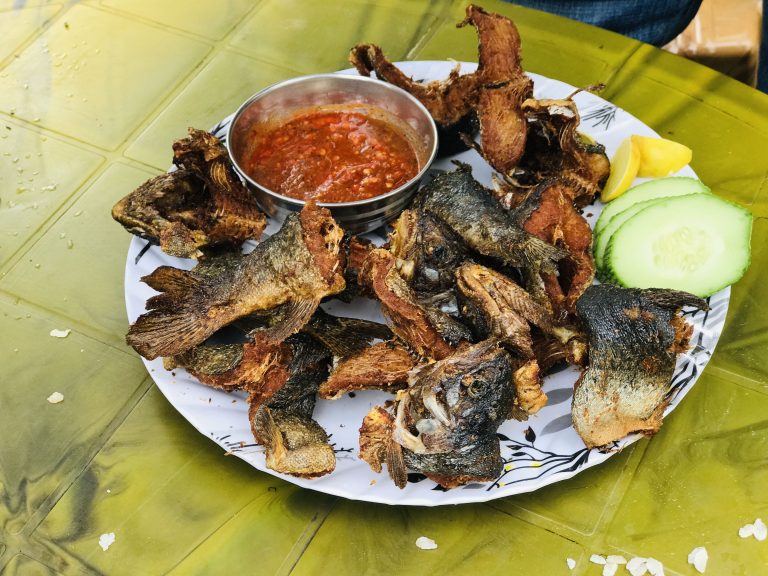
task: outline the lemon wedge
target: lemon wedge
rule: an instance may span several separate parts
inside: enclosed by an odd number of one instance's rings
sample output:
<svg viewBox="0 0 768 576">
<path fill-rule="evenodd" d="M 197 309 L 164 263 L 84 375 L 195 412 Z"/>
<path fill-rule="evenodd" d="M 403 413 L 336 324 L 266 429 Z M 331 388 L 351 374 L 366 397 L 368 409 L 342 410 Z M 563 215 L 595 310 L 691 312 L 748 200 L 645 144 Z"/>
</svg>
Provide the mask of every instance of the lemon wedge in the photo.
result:
<svg viewBox="0 0 768 576">
<path fill-rule="evenodd" d="M 601 193 L 601 201 L 608 202 L 618 197 L 626 191 L 631 185 L 638 173 L 641 157 L 639 150 L 634 141 L 634 137 L 627 137 L 619 146 L 614 156 L 611 161 L 610 175 Z"/>
<path fill-rule="evenodd" d="M 678 171 L 690 162 L 692 157 L 692 150 L 684 145 L 668 139 L 634 135 L 631 138 L 640 155 L 640 163 L 637 176 L 642 177 L 665 177 Z"/>
</svg>

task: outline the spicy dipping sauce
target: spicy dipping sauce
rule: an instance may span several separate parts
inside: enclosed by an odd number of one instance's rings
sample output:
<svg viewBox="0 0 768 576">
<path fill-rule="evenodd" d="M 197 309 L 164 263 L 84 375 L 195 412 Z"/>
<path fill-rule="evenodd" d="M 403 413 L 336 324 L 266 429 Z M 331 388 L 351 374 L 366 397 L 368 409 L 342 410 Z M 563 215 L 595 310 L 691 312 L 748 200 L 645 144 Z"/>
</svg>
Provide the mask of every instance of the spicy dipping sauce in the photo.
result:
<svg viewBox="0 0 768 576">
<path fill-rule="evenodd" d="M 260 184 L 279 194 L 302 200 L 314 199 L 320 202 L 336 203 L 363 200 L 390 192 L 412 179 L 420 171 L 416 153 L 406 137 L 389 123 L 361 112 L 317 109 L 304 113 L 259 135 L 246 166 L 247 171 Z"/>
</svg>

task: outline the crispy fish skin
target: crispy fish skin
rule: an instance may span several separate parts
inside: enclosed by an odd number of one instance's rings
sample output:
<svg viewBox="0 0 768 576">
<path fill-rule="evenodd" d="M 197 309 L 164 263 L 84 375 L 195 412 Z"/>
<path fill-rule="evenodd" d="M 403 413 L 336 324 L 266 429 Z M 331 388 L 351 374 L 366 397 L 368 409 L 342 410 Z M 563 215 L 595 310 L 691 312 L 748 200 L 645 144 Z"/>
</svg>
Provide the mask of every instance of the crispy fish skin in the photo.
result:
<svg viewBox="0 0 768 576">
<path fill-rule="evenodd" d="M 306 335 L 297 333 L 284 343 L 290 347 L 290 355 L 283 364 L 284 379 L 282 385 L 271 391 L 252 389 L 249 399 L 249 418 L 255 439 L 266 448 L 266 466 L 278 472 L 305 478 L 314 478 L 330 473 L 335 469 L 335 454 L 325 431 L 312 417 L 316 401 L 316 393 L 321 382 L 327 377 L 330 354 L 326 348 Z"/>
<path fill-rule="evenodd" d="M 423 306 L 419 304 L 413 291 L 397 270 L 397 259 L 386 249 L 376 249 L 369 254 L 360 273 L 360 283 L 368 286 L 380 302 L 383 314 L 389 320 L 392 331 L 416 353 L 420 356 L 438 359 L 444 358 L 454 352 L 453 346 L 446 342 L 431 320 Z"/>
<path fill-rule="evenodd" d="M 252 342 L 226 344 L 200 345 L 164 361 L 165 368 L 184 367 L 190 374 L 204 384 L 221 390 L 248 390 L 263 384 L 269 371 L 284 364 L 290 356 L 290 348 L 284 343 L 271 341 L 262 333 L 258 333 Z"/>
<path fill-rule="evenodd" d="M 556 179 L 541 182 L 513 213 L 526 231 L 551 244 L 565 248 L 569 255 L 558 263 L 558 273 L 546 272 L 541 275 L 554 313 L 558 321 L 564 321 L 568 315 L 574 313 L 576 302 L 586 289 L 593 284 L 596 269 L 592 249 L 592 230 L 588 223 L 573 205 L 573 184 Z"/>
<path fill-rule="evenodd" d="M 423 210 L 439 219 L 461 238 L 468 246 L 481 255 L 491 257 L 509 266 L 527 269 L 536 274 L 541 270 L 555 270 L 557 261 L 566 256 L 566 252 L 539 239 L 527 232 L 505 211 L 501 208 L 488 191 L 472 177 L 471 168 L 466 165 L 460 165 L 455 171 L 438 175 L 422 189 Z"/>
<path fill-rule="evenodd" d="M 534 359 L 533 346 L 530 325 L 534 325 L 549 333 L 553 333 L 555 329 L 553 320 L 548 310 L 535 301 L 524 289 L 502 274 L 479 264 L 467 262 L 456 270 L 457 287 L 462 296 L 473 304 L 475 309 L 484 316 L 479 324 L 488 331 L 476 336 L 483 338 L 494 337 L 509 346 L 526 359 Z"/>
<path fill-rule="evenodd" d="M 223 145 L 212 134 L 190 128 L 190 136 L 175 143 L 173 148 L 186 151 L 178 152 L 174 162 L 179 166 L 178 170 L 152 178 L 115 204 L 112 210 L 112 217 L 132 233 L 160 245 L 161 249 L 169 255 L 190 258 L 200 257 L 202 248 L 223 244 L 239 245 L 247 239 L 258 239 L 266 225 L 266 219 L 251 195 L 234 173 Z"/>
<path fill-rule="evenodd" d="M 527 134 L 527 123 L 522 108 L 522 103 L 533 96 L 533 82 L 525 74 L 522 68 L 520 54 L 521 39 L 516 26 L 510 19 L 498 14 L 490 13 L 475 5 L 469 5 L 466 10 L 466 18 L 459 26 L 470 24 L 476 28 L 478 36 L 479 65 L 477 73 L 481 80 L 477 107 L 482 146 L 480 151 L 491 166 L 503 174 L 512 174 L 525 150 Z"/>
<path fill-rule="evenodd" d="M 589 365 L 576 382 L 572 406 L 573 425 L 587 447 L 603 447 L 634 431 L 650 435 L 658 431 L 663 413 L 669 401 L 665 396 L 675 369 L 677 353 L 687 349 L 692 327 L 676 315 L 683 305 L 706 310 L 706 302 L 690 294 L 670 290 L 652 289 L 627 289 L 603 284 L 588 288 L 576 304 L 577 311 L 585 326 L 589 340 Z"/>
<path fill-rule="evenodd" d="M 364 349 L 353 355 L 343 359 L 333 368 L 329 377 L 319 388 L 319 396 L 323 399 L 334 400 L 351 391 L 373 389 L 377 390 L 394 391 L 407 387 L 409 371 L 416 366 L 417 361 L 405 347 L 395 340 L 378 343 Z"/>
<path fill-rule="evenodd" d="M 297 215 L 290 215 L 279 232 L 260 244 L 250 253 L 216 275 L 203 275 L 163 266 L 141 280 L 162 294 L 150 298 L 147 303 L 148 312 L 139 317 L 129 330 L 125 341 L 147 359 L 177 355 L 201 343 L 220 328 L 242 317 L 257 311 L 270 309 L 291 302 L 292 311 L 281 324 L 271 329 L 270 336 L 276 342 L 299 330 L 311 317 L 323 297 L 340 292 L 345 286 L 338 259 L 342 232 L 327 210 L 310 203 Z"/>
</svg>

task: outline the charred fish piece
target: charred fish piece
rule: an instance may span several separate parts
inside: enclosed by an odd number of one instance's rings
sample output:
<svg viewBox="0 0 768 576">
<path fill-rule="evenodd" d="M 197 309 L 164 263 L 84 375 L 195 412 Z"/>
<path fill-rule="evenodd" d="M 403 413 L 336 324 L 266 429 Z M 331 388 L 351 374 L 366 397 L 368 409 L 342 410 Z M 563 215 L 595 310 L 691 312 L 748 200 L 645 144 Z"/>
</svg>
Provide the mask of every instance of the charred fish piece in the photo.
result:
<svg viewBox="0 0 768 576">
<path fill-rule="evenodd" d="M 447 359 L 415 368 L 409 376 L 409 388 L 398 393 L 393 415 L 375 407 L 364 421 L 361 431 L 361 457 L 379 471 L 386 461 L 390 475 L 399 487 L 405 486 L 405 468 L 422 473 L 448 488 L 471 481 L 486 481 L 498 476 L 502 467 L 498 439 L 495 434 L 498 427 L 512 412 L 515 392 L 512 382 L 512 362 L 508 353 L 499 347 L 497 342 L 490 340 L 463 349 Z"/>
<path fill-rule="evenodd" d="M 677 354 L 687 350 L 692 328 L 678 313 L 683 305 L 707 310 L 706 301 L 687 293 L 657 289 L 629 289 L 603 284 L 589 287 L 577 302 L 576 309 L 585 327 L 589 340 L 589 364 L 575 384 L 572 408 L 573 425 L 587 447 L 603 447 L 635 431 L 652 436 L 661 427 L 663 411 L 670 401 L 666 396 L 675 367 Z"/>
<path fill-rule="evenodd" d="M 274 341 L 281 341 L 304 326 L 325 296 L 340 292 L 344 287 L 339 255 L 342 232 L 327 210 L 309 202 L 300 213 L 290 215 L 279 232 L 260 244 L 249 254 L 236 261 L 236 265 L 212 276 L 163 266 L 141 280 L 160 293 L 147 301 L 148 312 L 139 317 L 129 330 L 125 341 L 146 358 L 178 355 L 201 343 L 220 328 L 256 311 L 273 309 L 282 304 L 291 303 L 290 312 L 280 324 L 270 329 L 269 336 Z"/>
<path fill-rule="evenodd" d="M 476 131 L 474 108 L 478 97 L 479 76 L 475 74 L 460 74 L 460 65 L 456 66 L 445 80 L 425 82 L 420 82 L 409 77 L 385 57 L 380 47 L 374 44 L 358 44 L 351 49 L 348 60 L 362 76 L 369 76 L 373 71 L 377 78 L 405 90 L 418 99 L 427 109 L 437 124 L 441 155 L 453 154 L 467 148 L 459 137 L 460 133 L 471 134 Z"/>
<path fill-rule="evenodd" d="M 567 255 L 565 251 L 539 239 L 523 229 L 494 199 L 484 187 L 472 177 L 470 166 L 461 163 L 455 171 L 439 174 L 421 190 L 424 212 L 437 218 L 461 238 L 471 249 L 484 256 L 490 257 L 506 265 L 527 270 L 531 275 L 536 275 L 541 271 L 556 271 L 556 263 Z"/>
<path fill-rule="evenodd" d="M 513 180 L 531 185 L 553 178 L 567 181 L 570 185 L 567 189 L 570 201 L 577 206 L 582 206 L 592 203 L 595 197 L 602 189 L 610 173 L 610 164 L 603 145 L 588 140 L 578 132 L 580 116 L 572 95 L 564 99 L 530 99 L 523 102 L 522 109 L 528 122 L 528 143 L 524 154 L 520 161 Z"/>
<path fill-rule="evenodd" d="M 523 101 L 533 97 L 533 82 L 522 70 L 520 52 L 521 42 L 519 33 L 513 21 L 501 15 L 487 12 L 478 6 L 469 5 L 466 10 L 466 18 L 459 26 L 470 25 L 475 27 L 478 35 L 479 59 L 477 74 L 480 78 L 480 84 L 477 108 L 480 131 L 481 146 L 476 148 L 493 168 L 503 174 L 512 174 L 526 148 L 527 124 L 522 108 Z"/>
<path fill-rule="evenodd" d="M 400 263 L 399 272 L 409 283 L 416 292 L 422 294 L 436 294 L 454 288 L 455 284 L 454 270 L 468 257 L 469 250 L 460 237 L 444 224 L 433 216 L 418 209 L 411 209 L 403 211 L 393 225 L 393 231 L 390 236 L 390 250 Z"/>
<path fill-rule="evenodd" d="M 320 398 L 334 400 L 342 397 L 345 393 L 361 390 L 379 390 L 393 392 L 401 389 L 407 386 L 409 371 L 417 365 L 418 360 L 408 351 L 406 347 L 396 340 L 391 340 L 377 343 L 341 360 L 334 366 L 328 379 L 320 385 L 319 394 Z"/>
<path fill-rule="evenodd" d="M 534 358 L 530 325 L 538 327 L 543 331 L 552 334 L 558 331 L 548 310 L 533 300 L 525 290 L 507 277 L 487 267 L 468 262 L 456 269 L 457 288 L 463 299 L 462 312 L 472 318 L 477 337 L 483 339 L 495 337 L 526 359 Z"/>
<path fill-rule="evenodd" d="M 269 383 L 276 384 L 268 376 L 273 369 L 283 365 L 290 356 L 290 349 L 286 343 L 270 341 L 263 333 L 257 333 L 252 341 L 244 343 L 214 344 L 200 344 L 181 354 L 164 359 L 164 367 L 169 370 L 177 367 L 184 368 L 194 377 L 204 384 L 219 389 L 228 391 L 237 390 L 249 390 L 257 386 L 270 388 Z"/>
<path fill-rule="evenodd" d="M 253 388 L 249 397 L 249 417 L 253 434 L 257 442 L 265 446 L 267 467 L 278 472 L 305 478 L 318 477 L 332 472 L 335 467 L 335 455 L 327 434 L 312 417 L 319 385 L 327 376 L 331 356 L 327 349 L 305 334 L 297 334 L 287 339 L 285 343 L 290 349 L 289 356 L 279 369 L 283 384 L 274 390 L 267 391 L 262 388 Z"/>
<path fill-rule="evenodd" d="M 205 131 L 190 129 L 190 136 L 174 143 L 176 155 L 174 161 L 180 169 L 154 177 L 118 202 L 112 209 L 112 216 L 130 232 L 159 245 L 164 252 L 172 256 L 191 258 L 201 257 L 203 248 L 222 244 L 238 246 L 248 239 L 258 239 L 266 225 L 266 219 L 251 195 L 234 173 L 225 148 L 218 139 Z"/>
<path fill-rule="evenodd" d="M 419 356 L 438 359 L 444 358 L 452 354 L 454 349 L 443 337 L 425 309 L 417 300 L 416 295 L 398 271 L 397 260 L 387 249 L 375 249 L 368 256 L 360 273 L 360 283 L 369 287 L 381 304 L 382 312 L 390 323 L 391 330 Z"/>
<path fill-rule="evenodd" d="M 517 220 L 526 231 L 551 244 L 564 248 L 568 252 L 568 256 L 559 261 L 557 273 L 551 272 L 542 273 L 543 282 L 554 314 L 558 322 L 564 322 L 568 315 L 574 313 L 576 302 L 586 289 L 593 284 L 596 269 L 592 249 L 592 231 L 588 223 L 574 207 L 573 202 L 574 187 L 570 182 L 556 179 L 541 182 L 513 212 Z"/>
</svg>

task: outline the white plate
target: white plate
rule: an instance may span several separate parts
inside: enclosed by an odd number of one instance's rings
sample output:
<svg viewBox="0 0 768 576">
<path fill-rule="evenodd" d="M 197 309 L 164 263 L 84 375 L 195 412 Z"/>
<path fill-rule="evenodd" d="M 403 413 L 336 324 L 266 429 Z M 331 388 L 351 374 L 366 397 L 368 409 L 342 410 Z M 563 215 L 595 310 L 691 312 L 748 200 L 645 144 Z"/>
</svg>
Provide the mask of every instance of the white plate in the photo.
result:
<svg viewBox="0 0 768 576">
<path fill-rule="evenodd" d="M 570 408 L 573 385 L 579 373 L 574 367 L 546 377 L 544 387 L 549 403 L 526 422 L 507 421 L 499 430 L 505 467 L 504 472 L 493 482 L 473 484 L 446 492 L 421 475 L 411 474 L 404 490 L 395 487 L 385 473 L 375 475 L 358 456 L 358 430 L 367 411 L 392 396 L 377 392 L 360 392 L 336 401 L 318 400 L 314 416 L 329 434 L 336 451 L 337 467 L 332 474 L 313 480 L 300 479 L 276 473 L 266 468 L 263 449 L 254 443 L 249 424 L 244 394 L 222 392 L 200 384 L 183 370 L 166 371 L 159 360 L 144 361 L 156 384 L 175 408 L 201 433 L 221 446 L 223 450 L 248 462 L 258 469 L 304 487 L 345 498 L 391 504 L 430 506 L 484 501 L 531 491 L 568 478 L 609 458 L 611 454 L 587 449 L 571 425 Z M 665 416 L 674 409 L 693 385 L 710 358 L 720 334 L 727 312 L 730 290 L 726 289 L 709 298 L 710 312 L 690 312 L 687 317 L 694 325 L 693 350 L 679 358 L 669 394 L 672 399 L 665 412 Z M 595 95 L 582 92 L 575 96 L 582 120 L 580 129 L 602 143 L 611 157 L 622 140 L 630 134 L 657 136 L 655 132 L 631 115 Z M 146 299 L 156 293 L 139 281 L 161 264 L 190 269 L 195 261 L 169 257 L 153 245 L 140 256 L 148 243 L 134 236 L 128 252 L 125 277 L 126 303 L 129 320 L 133 322 L 145 309 Z M 417 79 L 440 79 L 447 76 L 454 62 L 424 62 L 398 63 L 407 74 Z M 535 83 L 534 95 L 538 98 L 563 98 L 575 90 L 571 85 L 530 73 Z M 359 301 L 349 305 L 337 302 L 322 305 L 327 312 L 383 321 L 378 309 Z M 475 178 L 490 185 L 491 169 L 473 150 L 452 157 L 472 165 Z M 584 211 L 593 226 L 601 208 L 599 202 Z M 617 451 L 637 440 L 641 435 L 632 435 L 615 444 Z M 225 136 L 230 116 L 213 130 L 220 137 Z M 444 159 L 435 164 L 435 168 L 452 169 L 451 161 Z M 687 166 L 678 175 L 696 176 Z M 472 71 L 476 65 L 464 63 L 462 72 Z M 279 226 L 272 221 L 266 232 L 273 233 Z M 221 467 L 229 462 L 222 455 Z"/>
</svg>

